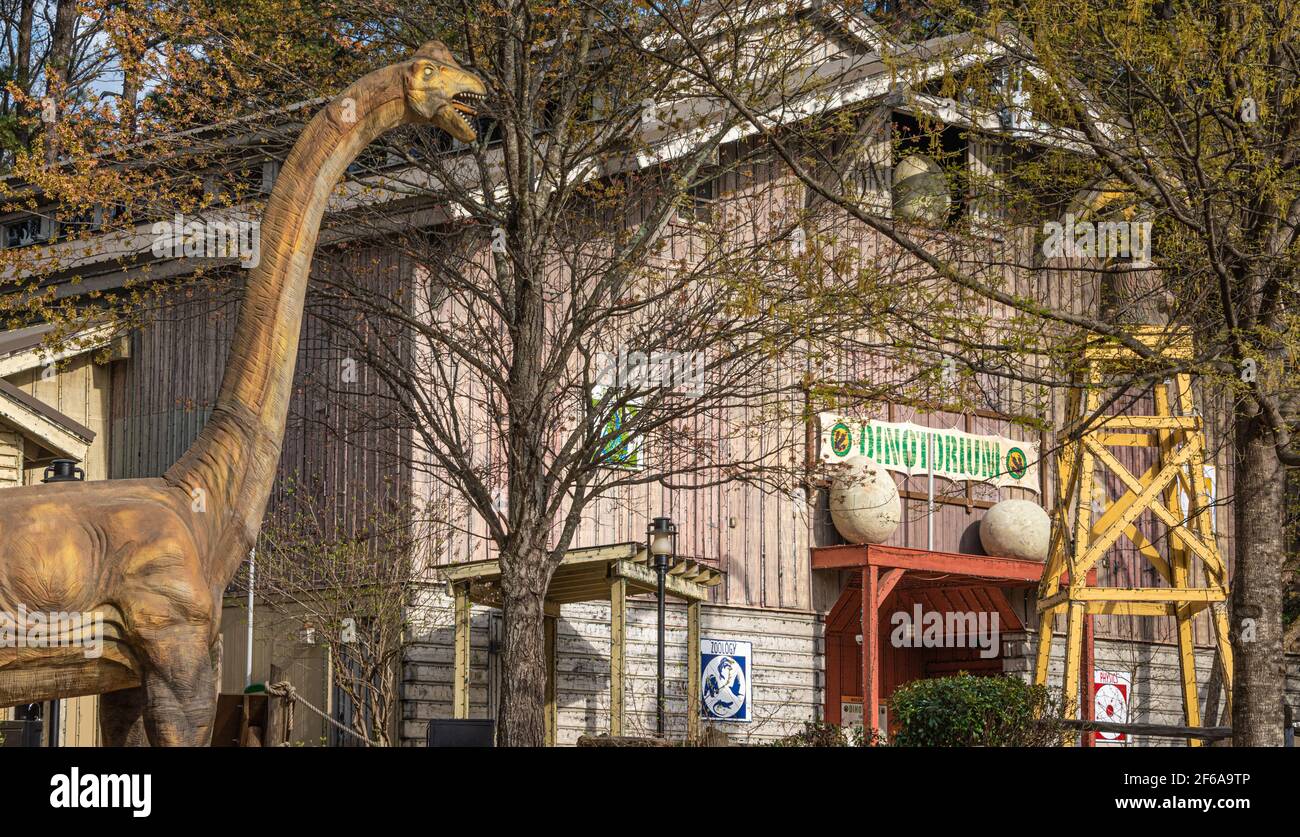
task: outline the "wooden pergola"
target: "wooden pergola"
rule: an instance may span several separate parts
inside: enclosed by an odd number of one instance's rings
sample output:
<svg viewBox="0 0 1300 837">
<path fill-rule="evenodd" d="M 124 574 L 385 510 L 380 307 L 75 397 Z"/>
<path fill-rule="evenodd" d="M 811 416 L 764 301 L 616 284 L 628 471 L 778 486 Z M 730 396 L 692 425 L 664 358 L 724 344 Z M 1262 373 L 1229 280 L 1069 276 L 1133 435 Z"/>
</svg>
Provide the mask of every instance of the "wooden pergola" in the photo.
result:
<svg viewBox="0 0 1300 837">
<path fill-rule="evenodd" d="M 555 682 L 556 624 L 561 604 L 609 600 L 611 605 L 610 698 L 610 736 L 622 736 L 625 716 L 624 687 L 626 677 L 627 597 L 635 594 L 657 594 L 657 576 L 644 543 L 631 542 L 575 549 L 568 551 L 554 574 L 546 595 L 544 616 L 547 677 L 546 695 L 547 745 L 554 745 L 558 720 Z M 449 594 L 455 601 L 454 647 L 453 718 L 469 718 L 470 605 L 502 607 L 500 561 L 493 559 L 445 566 Z M 674 556 L 665 581 L 665 595 L 687 602 L 687 660 L 691 660 L 700 640 L 700 603 L 708 598 L 708 589 L 722 582 L 723 572 L 694 558 Z M 688 664 L 688 694 L 699 695 L 699 666 Z M 693 738 L 698 733 L 699 711 L 688 711 L 688 735 Z"/>
</svg>

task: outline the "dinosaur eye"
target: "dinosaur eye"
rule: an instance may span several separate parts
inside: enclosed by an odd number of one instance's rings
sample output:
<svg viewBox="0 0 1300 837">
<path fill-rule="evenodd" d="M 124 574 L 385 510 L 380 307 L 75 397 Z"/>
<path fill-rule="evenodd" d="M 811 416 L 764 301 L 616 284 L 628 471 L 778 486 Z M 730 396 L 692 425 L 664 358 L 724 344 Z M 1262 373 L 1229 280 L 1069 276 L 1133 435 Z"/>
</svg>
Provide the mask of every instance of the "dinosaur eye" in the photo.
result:
<svg viewBox="0 0 1300 837">
<path fill-rule="evenodd" d="M 431 67 L 426 67 L 423 74 L 427 77 L 432 75 L 435 69 Z"/>
</svg>

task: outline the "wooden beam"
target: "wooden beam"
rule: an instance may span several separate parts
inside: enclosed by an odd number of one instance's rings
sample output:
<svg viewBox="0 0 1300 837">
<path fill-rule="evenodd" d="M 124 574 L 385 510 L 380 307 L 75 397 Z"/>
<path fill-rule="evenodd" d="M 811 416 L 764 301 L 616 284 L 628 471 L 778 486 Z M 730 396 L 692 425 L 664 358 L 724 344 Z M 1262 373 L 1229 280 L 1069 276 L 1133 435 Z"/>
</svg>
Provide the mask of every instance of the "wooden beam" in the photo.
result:
<svg viewBox="0 0 1300 837">
<path fill-rule="evenodd" d="M 1179 725 L 1169 725 L 1134 723 L 1117 723 L 1098 721 L 1059 719 L 1048 722 L 1058 724 L 1066 728 L 1089 732 L 1112 732 L 1138 736 L 1167 737 L 1194 737 L 1207 740 L 1219 740 L 1232 737 L 1231 727 L 1206 727 Z"/>
<path fill-rule="evenodd" d="M 847 545 L 845 546 L 821 547 L 812 549 L 812 569 L 843 569 L 866 566 L 868 549 L 865 545 Z"/>
<path fill-rule="evenodd" d="M 1226 600 L 1226 595 L 1222 590 L 1202 588 L 1137 587 L 1131 588 L 1109 587 L 1085 587 L 1075 591 L 1072 599 L 1080 601 L 1151 602 L 1201 602 L 1206 603 Z"/>
<path fill-rule="evenodd" d="M 870 566 L 863 569 L 862 602 L 862 671 L 864 726 L 867 741 L 873 740 L 878 727 L 880 691 L 879 660 L 878 614 L 879 571 L 876 567 Z"/>
<path fill-rule="evenodd" d="M 1095 437 L 1100 444 L 1110 447 L 1154 447 L 1153 440 L 1151 434 L 1144 434 L 1106 433 L 1102 432 Z"/>
<path fill-rule="evenodd" d="M 1127 529 L 1141 512 L 1148 508 L 1170 528 L 1170 536 L 1195 552 L 1205 563 L 1208 569 L 1217 579 L 1222 580 L 1222 567 L 1216 551 L 1200 541 L 1168 507 L 1158 502 L 1159 495 L 1170 489 L 1174 479 L 1180 475 L 1184 464 L 1198 456 L 1200 443 L 1198 437 L 1187 442 L 1171 460 L 1166 460 L 1163 469 L 1145 485 L 1132 475 L 1111 453 L 1091 439 L 1085 439 L 1085 444 L 1115 473 L 1131 492 L 1130 496 L 1136 495 L 1130 507 L 1121 517 L 1124 522 L 1120 530 Z M 1107 550 L 1119 536 L 1112 531 L 1101 534 L 1096 540 L 1106 543 Z M 1089 555 L 1096 550 L 1090 544 Z"/>
<path fill-rule="evenodd" d="M 1175 606 L 1180 672 L 1180 683 L 1186 721 L 1189 726 L 1196 727 L 1201 726 L 1199 700 L 1195 659 L 1195 652 L 1192 620 L 1194 615 L 1184 606 Z M 1189 737 L 1188 746 L 1199 746 L 1200 741 Z"/>
<path fill-rule="evenodd" d="M 633 542 L 571 549 L 567 552 L 561 562 L 560 568 L 568 568 L 583 564 L 635 558 L 639 549 L 643 549 L 643 545 Z M 501 577 L 500 559 L 489 559 L 448 565 L 440 568 L 450 582 L 470 579 L 487 580 Z"/>
<path fill-rule="evenodd" d="M 996 580 L 1038 581 L 1041 577 L 1043 566 L 1041 562 L 991 556 L 968 555 L 955 553 L 937 552 L 872 544 L 867 550 L 869 564 L 881 568 L 892 568 L 957 574 Z"/>
<path fill-rule="evenodd" d="M 655 572 L 644 566 L 630 561 L 620 560 L 610 564 L 610 574 L 623 578 L 637 585 L 647 592 L 657 590 L 657 577 Z M 701 601 L 708 598 L 708 590 L 703 586 L 671 576 L 665 575 L 665 591 L 672 596 L 689 601 Z"/>
<path fill-rule="evenodd" d="M 1148 616 L 1173 616 L 1175 605 L 1169 602 L 1126 602 L 1104 601 L 1089 601 L 1086 605 L 1087 613 L 1095 615 Z"/>
<path fill-rule="evenodd" d="M 1053 624 L 1056 613 L 1056 609 L 1045 609 L 1039 614 L 1038 645 L 1036 650 L 1035 673 L 1035 685 L 1046 685 L 1048 674 L 1051 648 L 1053 636 Z"/>
<path fill-rule="evenodd" d="M 557 628 L 558 618 L 553 615 L 545 615 L 543 620 L 544 624 L 544 650 L 546 673 L 545 698 L 545 722 L 544 745 L 552 747 L 556 745 L 558 730 L 557 686 L 556 679 L 557 672 L 556 661 Z"/>
<path fill-rule="evenodd" d="M 468 585 L 462 583 L 454 585 L 454 661 L 453 684 L 453 719 L 469 719 L 469 706 L 471 607 Z"/>
<path fill-rule="evenodd" d="M 1067 635 L 1065 653 L 1065 668 L 1062 693 L 1062 705 L 1063 717 L 1069 719 L 1078 719 L 1080 704 L 1081 667 L 1083 647 L 1083 625 L 1085 617 L 1082 602 L 1072 601 L 1068 604 L 1067 621 Z"/>
<path fill-rule="evenodd" d="M 1191 337 L 1162 326 L 1137 326 L 1130 331 L 1133 337 L 1150 348 L 1159 348 L 1162 355 L 1170 359 L 1188 359 L 1193 357 L 1193 343 Z M 1085 357 L 1096 360 L 1114 361 L 1129 361 L 1138 359 L 1136 355 L 1130 348 L 1111 342 L 1089 346 L 1085 351 Z"/>
<path fill-rule="evenodd" d="M 610 676 L 610 735 L 616 737 L 623 735 L 624 719 L 624 686 L 626 639 L 626 609 L 627 581 L 621 577 L 615 577 L 610 580 L 611 621 Z"/>
<path fill-rule="evenodd" d="M 1069 590 L 1074 591 L 1084 583 L 1084 576 L 1096 561 L 1087 559 L 1090 552 L 1089 534 L 1091 530 L 1093 496 L 1096 489 L 1093 456 L 1084 439 L 1085 444 L 1074 447 L 1078 457 L 1077 467 L 1072 463 L 1071 467 L 1076 481 L 1076 495 L 1078 499 L 1075 509 L 1074 538 L 1073 550 L 1067 553 L 1066 559 L 1069 570 Z M 1094 365 L 1088 371 L 1088 387 L 1082 400 L 1084 405 L 1081 415 L 1091 416 L 1098 406 L 1098 392 L 1099 372 Z"/>
<path fill-rule="evenodd" d="M 1084 553 L 1078 558 L 1078 566 L 1072 569 L 1072 577 L 1092 568 L 1100 558 L 1118 539 L 1126 527 L 1137 519 L 1143 511 L 1154 506 L 1159 507 L 1154 502 L 1195 451 L 1197 444 L 1193 442 L 1185 446 L 1157 473 L 1113 524 L 1095 539 L 1089 540 L 1091 528 L 1087 523 L 1091 506 L 1091 492 L 1086 481 L 1081 487 L 1081 498 L 1077 515 L 1082 524 L 1076 524 L 1076 552 Z M 1091 440 L 1085 438 L 1085 456 L 1090 464 L 1097 447 Z M 1103 462 L 1107 456 L 1114 463 L 1114 458 L 1106 450 Z"/>
<path fill-rule="evenodd" d="M 1232 713 L 1233 651 L 1230 640 L 1226 605 L 1222 603 L 1211 604 L 1212 614 L 1212 620 L 1221 670 L 1227 715 L 1230 719 Z M 1218 719 L 1208 719 L 1213 721 Z"/>
<path fill-rule="evenodd" d="M 902 568 L 893 568 L 886 571 L 879 579 L 879 588 L 877 602 L 877 607 L 882 607 L 889 596 L 902 577 L 906 570 Z"/>
<path fill-rule="evenodd" d="M 700 602 L 690 602 L 687 606 L 687 691 L 686 700 L 687 722 L 687 736 L 688 742 L 694 743 L 699 741 L 701 716 L 700 627 L 700 616 L 701 606 Z"/>
<path fill-rule="evenodd" d="M 1099 418 L 1098 429 L 1110 430 L 1115 429 L 1152 431 L 1157 430 L 1173 430 L 1196 431 L 1201 429 L 1201 418 L 1194 416 L 1167 416 L 1169 417 L 1116 415 Z"/>
</svg>

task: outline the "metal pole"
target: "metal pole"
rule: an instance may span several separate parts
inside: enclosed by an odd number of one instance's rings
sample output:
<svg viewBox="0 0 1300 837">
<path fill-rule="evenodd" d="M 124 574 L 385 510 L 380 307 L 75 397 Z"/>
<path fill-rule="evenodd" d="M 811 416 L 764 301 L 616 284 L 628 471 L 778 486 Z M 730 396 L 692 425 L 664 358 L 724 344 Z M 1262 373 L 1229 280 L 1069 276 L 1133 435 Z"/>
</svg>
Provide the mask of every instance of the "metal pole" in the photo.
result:
<svg viewBox="0 0 1300 837">
<path fill-rule="evenodd" d="M 657 734 L 661 739 L 665 734 L 665 696 L 664 692 L 665 682 L 665 587 L 666 561 L 659 555 L 656 561 L 658 592 L 657 674 Z"/>
<path fill-rule="evenodd" d="M 253 668 L 254 621 L 254 599 L 255 565 L 256 548 L 254 547 L 249 554 L 248 595 L 247 606 L 247 637 L 246 660 L 246 687 L 252 686 Z"/>
<path fill-rule="evenodd" d="M 927 489 L 927 550 L 934 551 L 934 513 L 935 509 L 934 496 L 934 473 L 935 465 L 933 459 L 933 428 L 927 434 L 927 466 L 928 470 Z"/>
</svg>

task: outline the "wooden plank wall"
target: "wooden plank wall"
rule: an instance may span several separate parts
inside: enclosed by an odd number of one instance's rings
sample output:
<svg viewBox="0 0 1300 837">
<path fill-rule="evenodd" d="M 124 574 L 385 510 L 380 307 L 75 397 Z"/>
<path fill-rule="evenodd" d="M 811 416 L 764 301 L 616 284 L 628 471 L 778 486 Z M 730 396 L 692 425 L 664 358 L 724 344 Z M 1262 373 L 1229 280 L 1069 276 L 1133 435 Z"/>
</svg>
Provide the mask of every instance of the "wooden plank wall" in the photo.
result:
<svg viewBox="0 0 1300 837">
<path fill-rule="evenodd" d="M 285 676 L 305 699 L 325 711 L 330 711 L 330 685 L 325 647 L 319 644 L 307 645 L 298 636 L 302 618 L 284 608 L 257 607 L 254 612 L 253 662 L 252 675 L 254 683 L 269 680 L 271 664 L 281 668 Z M 220 689 L 224 694 L 240 694 L 246 686 L 247 658 L 247 607 L 241 602 L 237 604 L 228 603 L 222 613 L 223 660 Z M 327 741 L 328 725 L 315 713 L 299 705 L 294 714 L 294 725 L 290 738 L 290 743 L 321 747 Z"/>
<path fill-rule="evenodd" d="M 23 437 L 17 432 L 5 430 L 0 430 L 0 488 L 19 485 L 23 484 L 24 468 L 24 453 L 25 445 Z"/>
<path fill-rule="evenodd" d="M 753 641 L 753 723 L 717 725 L 736 740 L 756 743 L 787 735 L 819 715 L 822 698 L 821 667 L 822 643 L 820 622 L 812 613 L 786 610 L 705 605 L 701 614 L 701 637 Z M 563 605 L 557 628 L 557 691 L 560 745 L 572 745 L 580 735 L 607 733 L 609 721 L 609 655 L 610 625 L 608 604 Z M 451 602 L 442 589 L 430 586 L 421 593 L 413 613 L 413 643 L 408 647 L 404 670 L 403 745 L 423 744 L 429 718 L 451 718 L 452 646 Z M 656 655 L 656 610 L 650 601 L 632 601 L 628 613 L 628 669 L 625 688 L 627 734 L 653 734 Z M 499 657 L 489 651 L 489 640 L 499 632 L 499 612 L 475 606 L 471 627 L 470 718 L 494 717 Z M 669 735 L 682 738 L 686 730 L 686 663 L 699 655 L 686 649 L 686 607 L 673 603 L 666 611 L 666 688 Z"/>
<path fill-rule="evenodd" d="M 334 311 L 333 302 L 314 289 L 309 295 L 277 483 L 271 499 L 271 514 L 290 512 L 294 503 L 287 489 L 296 484 L 308 489 L 334 520 L 344 527 L 359 525 L 369 509 L 398 503 L 405 495 L 406 475 L 401 456 L 401 436 L 371 414 L 376 395 L 384 386 L 359 358 L 349 358 L 348 341 L 325 321 Z M 159 476 L 186 450 L 201 428 L 214 405 L 233 332 L 242 275 L 237 273 L 201 286 L 188 288 L 169 298 L 146 327 L 131 333 L 130 361 L 114 365 L 110 432 L 112 457 L 108 471 L 113 478 Z M 317 270 L 364 270 L 379 283 L 396 273 L 355 260 L 363 257 L 326 255 L 318 260 Z M 349 382 L 341 376 L 348 360 L 355 360 L 356 380 Z"/>
<path fill-rule="evenodd" d="M 735 482 L 694 490 L 647 486 L 622 489 L 591 505 L 574 540 L 575 546 L 643 539 L 646 524 L 653 515 L 670 514 L 682 527 L 680 551 L 717 562 L 728 573 L 726 582 L 713 592 L 713 602 L 738 606 L 825 611 L 838 587 L 838 579 L 812 579 L 808 561 L 808 546 L 838 542 L 828 522 L 824 492 L 807 497 L 793 480 L 780 490 L 764 490 Z M 433 558 L 435 564 L 490 556 L 485 524 L 462 509 L 445 488 L 426 474 L 408 473 L 401 462 L 407 454 L 417 458 L 411 434 L 393 430 L 374 414 L 392 403 L 373 396 L 383 388 L 364 370 L 356 393 L 342 392 L 336 381 L 339 365 L 346 357 L 345 340 L 313 312 L 331 300 L 313 291 L 303 334 L 298 379 L 280 474 L 307 479 L 313 493 L 328 499 L 340 521 L 353 520 L 378 499 L 408 499 L 444 518 L 445 533 Z M 230 338 L 234 308 L 230 294 L 193 292 L 168 311 L 159 322 L 132 338 L 132 360 L 114 372 L 111 476 L 122 477 L 161 474 L 193 438 L 212 405 Z M 766 405 L 759 403 L 709 423 L 699 418 L 694 434 L 716 429 L 718 453 L 802 463 L 804 428 L 792 420 L 775 429 L 753 432 Z M 1008 287 L 1079 313 L 1096 310 L 1096 288 L 1067 271 L 1017 271 L 1015 254 L 1034 244 L 1028 233 L 1023 241 L 984 242 L 1001 263 Z M 785 202 L 802 204 L 802 192 L 772 160 L 759 161 L 725 172 L 723 193 L 749 197 L 745 210 L 756 226 L 746 237 L 760 236 L 759 218 L 782 217 Z M 395 248 L 378 245 L 319 259 L 319 270 L 342 269 L 372 277 L 378 289 L 390 291 L 408 281 L 416 267 L 398 257 Z M 943 504 L 937 513 L 934 548 L 978 552 L 978 508 Z M 860 249 L 862 260 L 902 273 L 914 269 L 897 249 L 841 218 L 828 217 L 827 224 Z M 1041 414 L 1042 392 L 986 375 L 980 382 L 990 407 L 1007 412 Z M 925 547 L 927 515 L 924 500 L 905 500 L 904 524 L 890 543 Z M 907 373 L 873 359 L 843 359 L 837 374 L 854 373 L 882 387 Z M 964 417 L 940 411 L 929 413 L 897 407 L 893 420 L 961 427 Z M 1001 420 L 974 418 L 970 429 L 1036 440 L 1034 435 Z M 693 245 L 690 230 L 672 229 L 668 257 L 685 255 Z M 469 425 L 488 423 L 481 406 L 463 401 Z M 485 443 L 480 452 L 486 468 L 501 468 L 500 454 Z M 973 499 L 989 501 L 1028 492 L 992 492 L 976 486 Z M 1005 317 L 1010 313 L 989 302 L 977 314 Z M 889 405 L 878 402 L 858 406 L 886 418 Z M 923 494 L 926 481 L 914 478 L 902 488 Z M 797 415 L 803 404 L 785 403 L 786 416 Z M 1221 534 L 1230 534 L 1230 523 L 1221 515 Z M 733 149 L 733 158 L 745 158 L 746 149 Z M 940 480 L 941 491 L 952 492 L 955 487 Z M 1039 500 L 1050 507 L 1050 488 Z M 1100 627 L 1102 634 L 1118 629 L 1108 624 Z M 1060 416 L 1059 393 L 1052 414 Z"/>
</svg>

